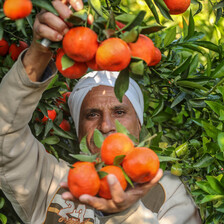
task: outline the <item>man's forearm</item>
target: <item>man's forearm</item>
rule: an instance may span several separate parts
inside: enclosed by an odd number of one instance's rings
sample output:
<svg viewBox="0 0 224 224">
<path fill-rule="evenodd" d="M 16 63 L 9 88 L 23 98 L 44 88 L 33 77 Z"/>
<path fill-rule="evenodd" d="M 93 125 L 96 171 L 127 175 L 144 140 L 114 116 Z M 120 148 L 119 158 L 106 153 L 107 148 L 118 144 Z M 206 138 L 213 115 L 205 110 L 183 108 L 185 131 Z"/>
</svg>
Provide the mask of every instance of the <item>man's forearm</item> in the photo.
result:
<svg viewBox="0 0 224 224">
<path fill-rule="evenodd" d="M 22 61 L 24 65 L 26 71 L 30 80 L 34 82 L 36 82 L 40 80 L 50 60 L 51 60 L 52 54 L 51 50 L 45 47 L 38 43 L 34 40 L 24 56 Z"/>
</svg>

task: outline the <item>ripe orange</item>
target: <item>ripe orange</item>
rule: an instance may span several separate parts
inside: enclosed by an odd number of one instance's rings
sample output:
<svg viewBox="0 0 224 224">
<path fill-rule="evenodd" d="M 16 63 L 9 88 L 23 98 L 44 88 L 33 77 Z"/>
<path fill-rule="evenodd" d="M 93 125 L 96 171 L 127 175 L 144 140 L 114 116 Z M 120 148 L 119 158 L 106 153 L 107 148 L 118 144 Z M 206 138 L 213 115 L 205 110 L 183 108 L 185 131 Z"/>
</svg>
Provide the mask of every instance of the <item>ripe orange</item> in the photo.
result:
<svg viewBox="0 0 224 224">
<path fill-rule="evenodd" d="M 93 70 L 95 71 L 99 71 L 102 70 L 96 62 L 96 58 L 95 57 L 89 61 L 86 62 L 87 66 Z"/>
<path fill-rule="evenodd" d="M 101 158 L 104 163 L 108 165 L 112 165 L 116 156 L 122 155 L 126 155 L 131 151 L 134 149 L 134 145 L 132 141 L 129 137 L 124 134 L 120 133 L 114 133 L 108 136 L 107 136 L 103 142 L 101 149 Z"/>
<path fill-rule="evenodd" d="M 58 126 L 65 131 L 70 131 L 71 127 L 68 121 L 64 119 L 63 119 L 60 125 Z"/>
<path fill-rule="evenodd" d="M 56 101 L 56 105 L 59 106 L 61 105 L 59 104 L 65 104 L 67 101 L 71 93 L 70 91 L 64 93 L 63 92 L 62 97 L 58 98 Z"/>
<path fill-rule="evenodd" d="M 159 159 L 156 153 L 152 150 L 148 148 L 144 147 L 137 147 L 125 157 L 122 163 L 123 168 L 127 175 L 135 182 L 140 183 L 144 183 L 149 181 L 154 178 L 159 168 L 160 164 Z"/>
<path fill-rule="evenodd" d="M 5 39 L 1 39 L 0 42 L 0 56 L 5 56 L 7 53 L 9 48 L 9 44 L 8 43 Z"/>
<path fill-rule="evenodd" d="M 88 162 L 83 162 L 79 161 L 73 164 L 74 169 L 73 167 L 69 170 L 68 177 L 68 186 L 71 193 L 72 193 L 74 197 L 78 198 L 83 194 L 88 194 L 93 196 L 97 194 L 99 190 L 100 186 L 100 179 L 94 165 L 94 163 Z"/>
<path fill-rule="evenodd" d="M 6 0 L 3 5 L 4 14 L 9 18 L 13 20 L 21 19 L 26 17 L 31 13 L 32 9 L 32 2 L 29 0 Z"/>
<path fill-rule="evenodd" d="M 142 59 L 143 60 L 148 64 L 151 62 L 154 56 L 155 49 L 153 41 L 148 37 L 142 34 L 140 34 L 136 42 L 132 43 L 128 43 L 129 46 L 131 50 L 131 54 L 133 57 L 137 57 Z"/>
<path fill-rule="evenodd" d="M 150 66 L 155 66 L 156 65 L 161 61 L 162 57 L 160 50 L 156 47 L 155 46 L 155 51 L 152 61 L 147 65 Z"/>
<path fill-rule="evenodd" d="M 191 1 L 192 0 L 164 0 L 164 1 L 167 6 L 169 10 L 169 12 L 171 15 L 175 15 L 183 13 L 187 10 L 190 5 Z"/>
<path fill-rule="evenodd" d="M 103 171 L 109 174 L 114 174 L 117 178 L 120 183 L 123 190 L 125 190 L 127 187 L 127 182 L 124 176 L 122 169 L 120 167 L 112 165 L 108 165 L 110 166 L 106 166 L 100 169 L 100 171 Z M 107 180 L 107 175 L 100 180 L 100 188 L 98 193 L 100 197 L 102 197 L 106 199 L 112 199 L 109 186 Z"/>
<path fill-rule="evenodd" d="M 55 120 L 56 116 L 57 115 L 55 110 L 53 109 L 54 110 L 49 110 L 47 111 L 48 115 L 48 117 L 44 116 L 42 120 L 43 123 L 47 121 L 49 119 L 53 121 Z"/>
<path fill-rule="evenodd" d="M 90 60 L 94 57 L 98 47 L 97 35 L 94 31 L 87 27 L 76 27 L 69 30 L 64 37 L 62 42 L 64 51 L 65 51 L 66 55 L 76 61 L 81 62 L 85 62 Z"/>
<path fill-rule="evenodd" d="M 56 66 L 59 71 L 64 77 L 72 79 L 77 79 L 79 78 L 85 74 L 88 68 L 86 64 L 86 63 L 74 61 L 74 64 L 70 67 L 67 68 L 63 70 L 62 67 L 62 61 L 61 63 L 62 58 L 65 54 L 64 50 L 62 49 L 58 49 L 56 57 Z"/>
<path fill-rule="evenodd" d="M 96 53 L 96 62 L 102 70 L 115 71 L 120 71 L 127 67 L 129 65 L 131 58 L 131 52 L 126 42 L 119 38 L 111 38 L 104 40 L 99 47 Z"/>
<path fill-rule="evenodd" d="M 16 61 L 18 58 L 21 52 L 27 48 L 28 48 L 28 44 L 22 41 L 19 41 L 19 46 L 18 46 L 14 43 L 11 44 L 9 48 L 9 53 L 11 56 L 12 60 Z"/>
</svg>

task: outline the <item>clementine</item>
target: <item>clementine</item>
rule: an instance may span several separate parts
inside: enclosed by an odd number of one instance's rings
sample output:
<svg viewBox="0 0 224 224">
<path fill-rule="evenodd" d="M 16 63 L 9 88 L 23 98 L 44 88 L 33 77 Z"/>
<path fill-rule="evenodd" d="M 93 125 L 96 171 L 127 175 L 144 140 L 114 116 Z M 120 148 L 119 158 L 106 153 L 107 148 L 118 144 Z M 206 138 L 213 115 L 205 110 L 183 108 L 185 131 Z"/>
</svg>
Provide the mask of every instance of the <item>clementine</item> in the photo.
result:
<svg viewBox="0 0 224 224">
<path fill-rule="evenodd" d="M 58 126 L 65 131 L 70 131 L 71 127 L 68 121 L 64 119 L 63 119 L 60 125 Z"/>
<path fill-rule="evenodd" d="M 49 119 L 53 121 L 55 120 L 57 114 L 55 110 L 53 109 L 54 110 L 49 110 L 47 111 L 48 115 L 48 117 L 44 116 L 42 120 L 43 124 L 44 123 Z"/>
<path fill-rule="evenodd" d="M 123 168 L 127 175 L 135 182 L 139 183 L 143 183 L 148 182 L 154 178 L 159 168 L 160 164 L 159 159 L 156 153 L 152 150 L 148 148 L 144 147 L 137 147 L 129 153 L 124 159 L 122 163 Z"/>
<path fill-rule="evenodd" d="M 123 173 L 122 169 L 120 167 L 112 165 L 108 165 L 110 166 L 106 166 L 100 169 L 100 171 L 103 171 L 109 174 L 114 174 L 117 178 L 120 183 L 121 186 L 124 191 L 127 187 L 127 182 Z M 107 180 L 107 176 L 106 176 L 101 179 L 100 180 L 100 188 L 98 193 L 100 197 L 107 199 L 111 199 L 112 197 L 111 195 L 109 186 Z"/>
<path fill-rule="evenodd" d="M 78 198 L 83 194 L 88 194 L 93 196 L 97 194 L 99 190 L 100 186 L 100 179 L 94 165 L 94 164 L 95 163 L 78 161 L 79 162 L 77 162 L 73 164 L 73 168 L 70 169 L 68 175 L 68 186 L 70 191 L 73 195 L 74 197 Z"/>
<path fill-rule="evenodd" d="M 176 15 L 184 13 L 188 8 L 190 6 L 191 0 L 164 0 L 165 4 L 166 4 L 168 9 L 169 9 L 169 13 L 172 15 Z"/>
<path fill-rule="evenodd" d="M 102 145 L 101 150 L 101 158 L 104 163 L 108 165 L 112 165 L 116 156 L 125 155 L 126 155 L 131 151 L 134 149 L 134 145 L 132 141 L 129 137 L 122 133 L 113 133 L 105 138 Z"/>
<path fill-rule="evenodd" d="M 89 61 L 86 62 L 87 66 L 93 70 L 95 71 L 99 71 L 102 70 L 96 62 L 96 58 L 95 57 Z"/>
<path fill-rule="evenodd" d="M 59 106 L 61 104 L 65 104 L 67 101 L 71 93 L 70 91 L 64 93 L 63 92 L 62 97 L 61 97 L 56 100 L 56 105 Z"/>
<path fill-rule="evenodd" d="M 94 31 L 87 27 L 74 27 L 76 28 L 71 28 L 66 34 L 63 39 L 63 43 L 62 41 L 64 52 L 65 50 L 66 55 L 72 59 L 78 62 L 85 62 L 90 60 L 94 57 L 98 47 L 97 35 Z"/>
<path fill-rule="evenodd" d="M 63 70 L 62 67 L 62 58 L 65 54 L 64 50 L 61 48 L 57 51 L 56 60 L 56 66 L 59 71 L 64 77 L 72 79 L 77 79 L 84 75 L 86 72 L 88 68 L 86 64 L 86 63 L 74 61 L 74 64 L 71 66 Z"/>
<path fill-rule="evenodd" d="M 3 5 L 3 10 L 5 15 L 12 20 L 14 20 L 21 19 L 26 17 L 31 13 L 32 9 L 32 2 L 29 0 L 6 0 Z"/>
<path fill-rule="evenodd" d="M 131 54 L 133 57 L 137 57 L 142 59 L 143 60 L 148 64 L 151 62 L 154 56 L 155 49 L 153 41 L 148 37 L 142 34 L 140 34 L 136 42 L 130 43 L 128 43 L 129 46 L 131 50 Z"/>
<path fill-rule="evenodd" d="M 126 42 L 119 38 L 111 38 L 104 40 L 99 47 L 96 53 L 96 62 L 102 70 L 115 71 L 120 71 L 124 69 L 129 65 L 131 58 L 131 52 Z"/>
<path fill-rule="evenodd" d="M 12 43 L 9 48 L 9 53 L 12 59 L 12 60 L 16 61 L 18 58 L 21 52 L 27 48 L 28 48 L 28 44 L 24 43 L 26 42 L 20 41 L 19 42 L 19 47 L 16 43 Z"/>
<path fill-rule="evenodd" d="M 9 48 L 9 44 L 8 43 L 5 39 L 1 39 L 0 42 L 0 56 L 5 56 L 7 53 Z"/>
<path fill-rule="evenodd" d="M 162 57 L 160 50 L 156 47 L 155 46 L 155 51 L 152 61 L 147 65 L 150 66 L 155 66 L 156 65 L 161 61 Z"/>
</svg>

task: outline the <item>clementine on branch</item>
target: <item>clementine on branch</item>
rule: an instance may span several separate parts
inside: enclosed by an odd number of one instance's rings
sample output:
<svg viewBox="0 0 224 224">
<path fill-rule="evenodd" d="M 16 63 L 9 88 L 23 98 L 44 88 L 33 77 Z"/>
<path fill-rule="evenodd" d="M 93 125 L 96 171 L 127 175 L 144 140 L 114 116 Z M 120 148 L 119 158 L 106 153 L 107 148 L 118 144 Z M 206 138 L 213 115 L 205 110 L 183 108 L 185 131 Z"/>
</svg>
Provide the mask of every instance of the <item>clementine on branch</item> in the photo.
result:
<svg viewBox="0 0 224 224">
<path fill-rule="evenodd" d="M 104 163 L 108 165 L 112 165 L 116 156 L 122 155 L 126 155 L 131 152 L 134 148 L 134 145 L 132 141 L 129 137 L 124 134 L 120 133 L 114 133 L 108 136 L 107 136 L 103 142 L 101 149 L 101 158 Z"/>
<path fill-rule="evenodd" d="M 124 69 L 129 65 L 131 58 L 131 52 L 126 42 L 119 38 L 111 38 L 104 40 L 99 47 L 96 53 L 96 62 L 102 70 L 115 71 L 120 71 Z"/>
<path fill-rule="evenodd" d="M 62 42 L 64 50 L 67 56 L 78 62 L 85 62 L 90 60 L 95 56 L 98 46 L 97 35 L 94 31 L 87 27 L 76 27 L 69 30 L 64 37 Z"/>
<path fill-rule="evenodd" d="M 129 46 L 131 50 L 131 54 L 133 57 L 137 57 L 142 59 L 143 60 L 148 64 L 151 62 L 154 56 L 155 49 L 153 41 L 148 37 L 142 34 L 140 34 L 136 42 L 132 43 L 128 43 L 128 47 Z"/>
<path fill-rule="evenodd" d="M 156 153 L 152 150 L 148 148 L 144 147 L 137 147 L 125 157 L 122 163 L 123 168 L 127 175 L 135 182 L 139 183 L 143 183 L 148 182 L 153 179 L 158 171 L 160 164 L 159 159 Z"/>
<path fill-rule="evenodd" d="M 32 9 L 32 2 L 29 0 L 6 0 L 3 5 L 4 14 L 9 18 L 12 20 L 14 20 L 21 19 L 26 17 L 31 13 Z"/>
<path fill-rule="evenodd" d="M 0 56 L 5 56 L 7 53 L 9 48 L 9 44 L 8 43 L 5 39 L 1 39 L 0 42 Z"/>
<path fill-rule="evenodd" d="M 65 54 L 64 50 L 61 48 L 59 49 L 58 49 L 56 57 L 56 66 L 59 71 L 64 77 L 72 79 L 77 79 L 84 75 L 86 72 L 88 68 L 86 64 L 87 63 L 74 61 L 74 64 L 71 66 L 63 70 L 62 67 L 62 58 Z"/>
<path fill-rule="evenodd" d="M 160 50 L 156 47 L 155 46 L 155 51 L 152 61 L 147 65 L 150 66 L 155 66 L 156 65 L 161 61 L 162 57 Z"/>
<path fill-rule="evenodd" d="M 190 6 L 191 0 L 164 0 L 165 4 L 166 4 L 168 9 L 169 9 L 169 13 L 172 15 L 176 15 L 184 13 L 188 8 Z"/>
<path fill-rule="evenodd" d="M 121 186 L 124 191 L 127 187 L 127 182 L 123 173 L 122 169 L 120 167 L 112 165 L 108 165 L 110 166 L 106 166 L 100 169 L 100 171 L 103 171 L 109 174 L 114 174 L 117 178 L 120 183 Z M 111 199 L 112 197 L 111 195 L 109 186 L 107 180 L 107 175 L 100 180 L 100 186 L 99 193 L 98 193 L 100 197 L 102 197 L 106 199 Z"/>
<path fill-rule="evenodd" d="M 73 164 L 73 168 L 70 169 L 68 175 L 68 186 L 70 191 L 73 195 L 74 197 L 78 198 L 83 194 L 88 194 L 93 196 L 97 194 L 99 190 L 100 186 L 100 179 L 94 165 L 94 163 L 88 162 L 83 162 L 79 161 Z"/>
</svg>

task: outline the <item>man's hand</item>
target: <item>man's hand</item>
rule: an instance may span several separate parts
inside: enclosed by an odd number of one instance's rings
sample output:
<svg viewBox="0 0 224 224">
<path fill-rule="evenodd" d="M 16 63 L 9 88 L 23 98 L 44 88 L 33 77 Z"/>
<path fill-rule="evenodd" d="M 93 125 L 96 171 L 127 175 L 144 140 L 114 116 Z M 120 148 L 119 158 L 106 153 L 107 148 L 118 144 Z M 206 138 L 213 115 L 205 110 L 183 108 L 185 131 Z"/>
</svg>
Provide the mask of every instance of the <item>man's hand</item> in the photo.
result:
<svg viewBox="0 0 224 224">
<path fill-rule="evenodd" d="M 49 12 L 42 10 L 36 17 L 33 28 L 33 39 L 32 43 L 30 47 L 26 53 L 23 59 L 23 63 L 29 77 L 33 81 L 38 81 L 41 77 L 49 62 L 52 56 L 51 50 L 43 46 L 36 41 L 46 38 L 53 42 L 57 42 L 62 40 L 64 35 L 68 32 L 69 28 L 68 24 L 63 20 L 70 17 L 72 12 L 69 8 L 67 4 L 69 4 L 77 11 L 83 9 L 83 4 L 82 0 L 71 0 L 67 1 L 63 0 L 62 1 L 58 0 L 51 1 L 59 16 L 59 17 Z"/>
<path fill-rule="evenodd" d="M 108 183 L 110 187 L 112 198 L 111 200 L 107 200 L 103 198 L 95 197 L 88 195 L 81 195 L 79 198 L 80 203 L 83 203 L 88 205 L 96 209 L 97 210 L 107 213 L 115 213 L 120 212 L 130 207 L 141 198 L 155 185 L 156 185 L 161 178 L 163 174 L 163 172 L 160 168 L 156 175 L 150 182 L 143 184 L 139 184 L 134 187 L 124 191 L 120 185 L 119 181 L 117 179 L 114 175 L 110 174 L 107 177 Z M 66 192 L 62 194 L 62 198 L 65 200 L 72 200 L 77 201 L 70 192 Z M 68 189 L 67 183 L 61 183 L 61 187 Z"/>
</svg>

